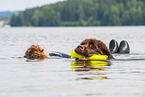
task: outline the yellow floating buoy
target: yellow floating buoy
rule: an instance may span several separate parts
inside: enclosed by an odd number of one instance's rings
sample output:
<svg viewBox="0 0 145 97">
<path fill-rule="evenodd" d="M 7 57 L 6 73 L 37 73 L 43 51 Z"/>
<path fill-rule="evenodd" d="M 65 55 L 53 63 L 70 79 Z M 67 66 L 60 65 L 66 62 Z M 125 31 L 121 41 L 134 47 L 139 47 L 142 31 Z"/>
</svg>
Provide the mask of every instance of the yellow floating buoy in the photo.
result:
<svg viewBox="0 0 145 97">
<path fill-rule="evenodd" d="M 72 50 L 71 54 L 71 58 L 86 58 L 92 60 L 107 60 L 108 56 L 106 55 L 95 54 L 90 57 L 86 57 L 82 55 L 77 53 L 73 50 Z"/>
</svg>

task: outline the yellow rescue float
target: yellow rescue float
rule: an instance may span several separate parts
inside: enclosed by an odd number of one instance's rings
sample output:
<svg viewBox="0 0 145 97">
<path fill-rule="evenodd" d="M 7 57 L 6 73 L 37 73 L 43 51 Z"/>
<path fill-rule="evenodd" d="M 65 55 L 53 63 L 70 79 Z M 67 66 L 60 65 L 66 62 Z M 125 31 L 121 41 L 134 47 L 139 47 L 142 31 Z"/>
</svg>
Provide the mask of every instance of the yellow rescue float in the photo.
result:
<svg viewBox="0 0 145 97">
<path fill-rule="evenodd" d="M 107 55 L 95 54 L 90 57 L 86 57 L 82 55 L 77 53 L 73 50 L 72 50 L 71 54 L 71 58 L 86 58 L 92 60 L 107 60 L 108 56 Z"/>
</svg>

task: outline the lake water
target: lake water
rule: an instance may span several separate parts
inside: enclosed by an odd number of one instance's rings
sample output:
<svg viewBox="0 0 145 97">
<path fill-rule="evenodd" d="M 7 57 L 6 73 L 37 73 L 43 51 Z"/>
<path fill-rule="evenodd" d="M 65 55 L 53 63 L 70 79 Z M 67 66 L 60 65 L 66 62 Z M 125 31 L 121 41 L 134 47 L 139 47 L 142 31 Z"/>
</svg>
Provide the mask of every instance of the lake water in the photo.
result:
<svg viewBox="0 0 145 97">
<path fill-rule="evenodd" d="M 0 90 L 0 97 L 117 97 L 145 97 L 145 26 L 131 26 L 127 27 L 125 26 L 123 27 L 56 27 L 28 28 L 24 27 L 16 28 L 0 28 Z M 117 60 L 103 61 L 76 61 L 73 59 L 67 59 L 63 58 L 61 59 L 57 58 L 53 58 L 46 60 L 41 61 L 33 60 L 35 61 L 30 61 L 23 57 L 26 50 L 29 47 L 33 44 L 42 46 L 46 50 L 50 52 L 54 51 L 58 51 L 63 53 L 70 54 L 73 49 L 83 40 L 87 38 L 95 38 L 101 40 L 108 46 L 111 39 L 116 39 L 119 44 L 121 40 L 125 40 L 129 43 L 131 50 L 130 54 L 119 55 L 115 54 L 114 56 Z"/>
</svg>

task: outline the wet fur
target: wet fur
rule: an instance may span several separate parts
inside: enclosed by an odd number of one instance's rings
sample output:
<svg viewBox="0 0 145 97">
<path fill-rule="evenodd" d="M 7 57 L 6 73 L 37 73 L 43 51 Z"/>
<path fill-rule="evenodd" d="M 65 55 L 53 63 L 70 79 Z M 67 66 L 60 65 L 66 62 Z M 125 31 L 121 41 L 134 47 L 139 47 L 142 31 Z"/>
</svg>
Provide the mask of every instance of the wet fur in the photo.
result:
<svg viewBox="0 0 145 97">
<path fill-rule="evenodd" d="M 108 59 L 114 59 L 114 58 L 111 53 L 110 51 L 105 44 L 105 42 L 104 44 L 101 40 L 91 39 L 86 39 L 83 41 L 82 42 L 77 48 L 76 46 L 75 50 L 76 52 L 83 55 L 87 57 L 89 57 L 95 54 L 107 55 L 108 57 Z"/>
</svg>

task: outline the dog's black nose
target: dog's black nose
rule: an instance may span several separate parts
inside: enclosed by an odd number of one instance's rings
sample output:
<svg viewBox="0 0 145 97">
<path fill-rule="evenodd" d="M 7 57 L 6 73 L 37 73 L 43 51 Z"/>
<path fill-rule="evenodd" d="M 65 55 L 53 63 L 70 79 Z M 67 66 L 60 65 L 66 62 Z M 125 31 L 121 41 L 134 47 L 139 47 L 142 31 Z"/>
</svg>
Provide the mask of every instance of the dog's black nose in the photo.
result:
<svg viewBox="0 0 145 97">
<path fill-rule="evenodd" d="M 84 46 L 82 45 L 78 45 L 80 46 L 76 47 L 82 50 L 84 50 Z"/>
</svg>

